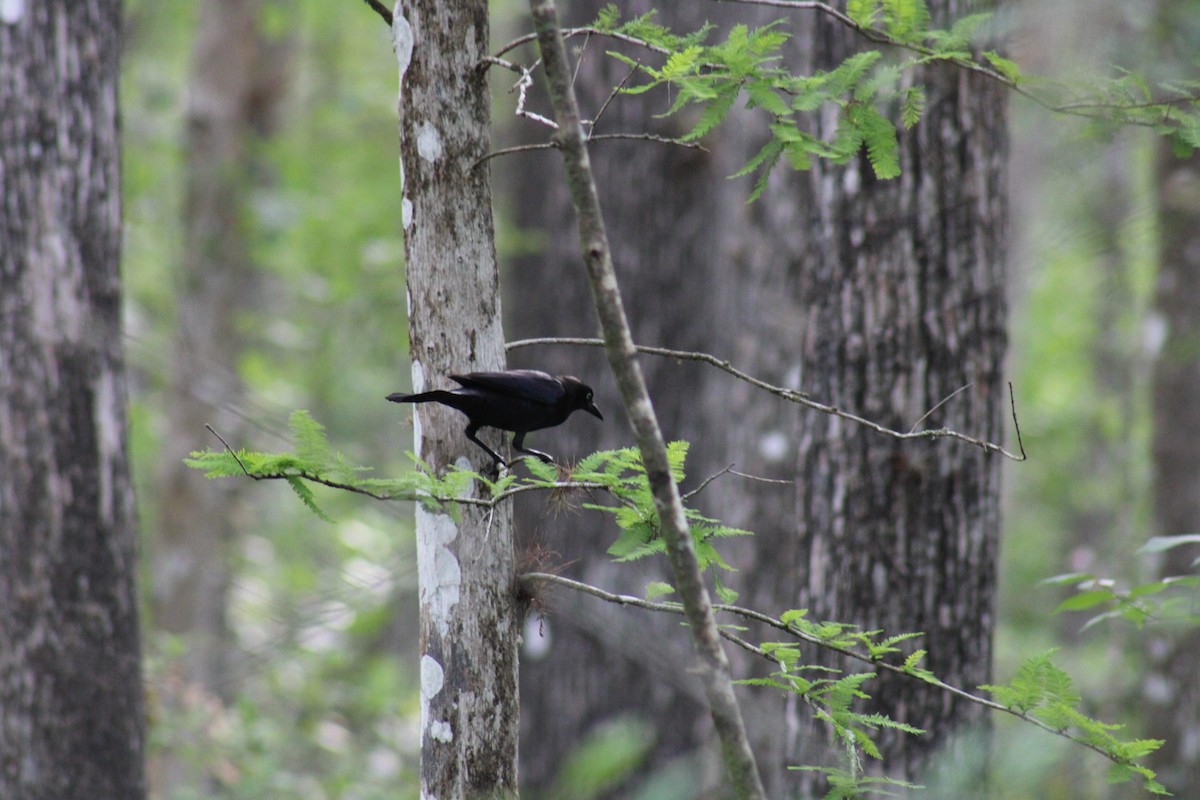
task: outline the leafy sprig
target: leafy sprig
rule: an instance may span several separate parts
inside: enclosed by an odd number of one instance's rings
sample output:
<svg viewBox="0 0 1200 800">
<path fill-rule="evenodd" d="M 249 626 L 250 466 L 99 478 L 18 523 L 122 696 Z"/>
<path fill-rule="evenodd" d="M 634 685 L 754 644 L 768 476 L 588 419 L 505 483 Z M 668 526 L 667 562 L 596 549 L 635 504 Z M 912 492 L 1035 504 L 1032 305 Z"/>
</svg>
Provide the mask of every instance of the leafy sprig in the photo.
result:
<svg viewBox="0 0 1200 800">
<path fill-rule="evenodd" d="M 971 14 L 954 21 L 948 29 L 932 28 L 925 0 L 850 0 L 845 14 L 821 3 L 803 5 L 831 16 L 854 29 L 869 43 L 890 47 L 886 56 L 881 49 L 867 48 L 852 55 L 834 68 L 808 76 L 796 75 L 780 64 L 789 35 L 779 20 L 757 28 L 736 24 L 722 41 L 710 42 L 712 25 L 682 36 L 655 22 L 653 12 L 623 21 L 615 6 L 606 7 L 588 30 L 641 44 L 664 58 L 659 67 L 611 50 L 610 54 L 645 78 L 645 82 L 621 88 L 627 94 L 640 94 L 669 84 L 674 98 L 664 117 L 694 106 L 700 110 L 683 141 L 692 142 L 712 134 L 741 99 L 747 109 L 760 109 L 769 116 L 770 137 L 744 167 L 730 177 L 757 174 L 751 200 L 761 195 L 771 172 L 781 159 L 794 169 L 807 170 L 817 158 L 842 164 L 863 153 L 878 179 L 899 175 L 897 130 L 918 125 L 925 108 L 926 95 L 917 68 L 939 62 L 982 75 L 1051 110 L 1086 118 L 1094 131 L 1103 135 L 1128 124 L 1148 127 L 1170 140 L 1174 151 L 1185 156 L 1200 146 L 1200 80 L 1174 80 L 1152 88 L 1144 78 L 1130 71 L 1086 84 L 1068 85 L 1026 75 L 1017 63 L 982 44 L 990 13 Z M 824 138 L 813 133 L 807 116 L 826 106 L 836 108 L 837 127 Z"/>
</svg>

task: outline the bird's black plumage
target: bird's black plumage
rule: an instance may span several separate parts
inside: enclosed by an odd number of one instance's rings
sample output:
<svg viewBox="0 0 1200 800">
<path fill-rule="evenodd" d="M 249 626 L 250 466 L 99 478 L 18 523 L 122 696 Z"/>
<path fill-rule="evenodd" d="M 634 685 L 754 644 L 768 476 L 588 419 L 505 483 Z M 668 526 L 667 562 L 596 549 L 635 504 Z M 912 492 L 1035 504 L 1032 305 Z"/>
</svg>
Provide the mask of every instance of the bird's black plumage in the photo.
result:
<svg viewBox="0 0 1200 800">
<path fill-rule="evenodd" d="M 497 464 L 508 464 L 500 456 L 476 437 L 478 429 L 485 426 L 514 432 L 513 447 L 516 451 L 536 456 L 549 463 L 553 460 L 545 453 L 524 447 L 524 437 L 529 432 L 562 424 L 575 410 L 583 410 L 603 420 L 603 416 L 593 403 L 593 390 L 573 376 L 554 376 L 538 370 L 511 370 L 499 372 L 479 372 L 449 376 L 461 386 L 453 390 L 437 390 L 413 394 L 394 393 L 387 397 L 388 401 L 410 403 L 436 402 L 459 410 L 469 418 L 465 436 L 487 452 Z"/>
</svg>

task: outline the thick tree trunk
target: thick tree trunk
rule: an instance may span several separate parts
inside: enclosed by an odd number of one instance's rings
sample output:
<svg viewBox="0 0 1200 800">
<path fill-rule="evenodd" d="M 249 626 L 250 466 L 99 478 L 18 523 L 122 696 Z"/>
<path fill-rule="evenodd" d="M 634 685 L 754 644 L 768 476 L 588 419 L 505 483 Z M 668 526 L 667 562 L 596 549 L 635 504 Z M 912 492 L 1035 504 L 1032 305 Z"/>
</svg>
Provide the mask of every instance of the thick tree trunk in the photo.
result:
<svg viewBox="0 0 1200 800">
<path fill-rule="evenodd" d="M 416 391 L 450 386 L 448 374 L 503 368 L 505 362 L 488 167 L 477 163 L 489 148 L 489 93 L 481 58 L 488 53 L 488 10 L 486 0 L 402 0 L 397 7 L 393 30 L 400 69 L 401 155 L 413 386 Z M 511 511 L 507 504 L 490 511 L 464 506 L 454 516 L 417 507 L 421 631 L 422 795 L 447 799 L 516 796 L 518 714 L 517 669 L 518 601 L 515 593 Z M 490 469 L 491 460 L 463 436 L 464 420 L 460 413 L 431 403 L 414 410 L 416 453 L 437 473 L 454 464 L 479 470 Z"/>
<path fill-rule="evenodd" d="M 776 285 L 794 299 L 799 313 L 792 326 L 804 391 L 897 430 L 944 426 L 997 442 L 1004 436 L 1008 397 L 1002 374 L 1006 340 L 1005 250 L 1006 210 L 1004 171 L 1007 150 L 1004 88 L 964 71 L 933 67 L 926 72 L 927 110 L 919 125 L 901 135 L 902 176 L 889 182 L 876 181 L 864 157 L 843 167 L 820 162 L 796 191 L 772 191 L 754 208 L 766 239 L 788 249 L 787 283 Z M 755 605 L 783 602 L 809 610 L 812 619 L 833 619 L 894 633 L 924 631 L 925 665 L 951 684 L 972 688 L 990 679 L 1001 472 L 1000 458 L 951 441 L 900 442 L 828 416 L 804 414 L 797 431 L 797 529 L 794 535 L 760 545 Z M 869 684 L 873 708 L 929 732 L 920 737 L 882 734 L 883 771 L 894 777 L 918 778 L 942 745 L 972 726 L 987 728 L 979 709 L 917 681 L 887 676 Z M 821 20 L 812 25 L 811 45 L 816 67 L 829 67 L 861 47 L 861 40 L 844 27 Z M 791 719 L 799 733 L 788 748 L 788 763 L 829 763 L 824 736 L 804 719 Z M 805 222 L 798 248 L 777 237 L 786 230 L 771 220 L 781 214 Z M 949 25 L 950 1 L 929 3 L 935 24 Z M 826 115 L 820 125 L 830 132 L 836 120 Z"/>
<path fill-rule="evenodd" d="M 120 184 L 116 89 L 120 43 L 120 3 L 116 0 L 7 3 L 0 18 L 0 335 L 0 606 L 0 794 L 4 798 L 137 798 L 144 795 L 143 756 L 144 725 L 136 587 L 136 536 L 126 451 L 126 397 L 120 322 Z"/>
</svg>

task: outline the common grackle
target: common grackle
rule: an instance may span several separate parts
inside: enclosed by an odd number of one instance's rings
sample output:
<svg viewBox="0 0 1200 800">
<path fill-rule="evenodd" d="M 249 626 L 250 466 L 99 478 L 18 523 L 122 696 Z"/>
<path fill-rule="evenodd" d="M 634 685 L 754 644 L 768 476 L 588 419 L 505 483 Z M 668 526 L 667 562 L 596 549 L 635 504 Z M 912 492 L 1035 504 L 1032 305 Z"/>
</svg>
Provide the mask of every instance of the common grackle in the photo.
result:
<svg viewBox="0 0 1200 800">
<path fill-rule="evenodd" d="M 554 376 L 538 370 L 511 370 L 500 372 L 479 372 L 449 376 L 461 386 L 453 390 L 437 390 L 413 394 L 394 393 L 387 396 L 388 401 L 412 403 L 437 402 L 463 412 L 469 420 L 465 435 L 489 454 L 498 465 L 508 463 L 474 435 L 479 428 L 486 426 L 514 432 L 513 447 L 516 451 L 536 456 L 546 462 L 553 462 L 547 453 L 524 447 L 524 437 L 528 432 L 562 424 L 575 410 L 584 410 L 602 420 L 603 416 L 594 404 L 592 389 L 573 376 Z"/>
</svg>

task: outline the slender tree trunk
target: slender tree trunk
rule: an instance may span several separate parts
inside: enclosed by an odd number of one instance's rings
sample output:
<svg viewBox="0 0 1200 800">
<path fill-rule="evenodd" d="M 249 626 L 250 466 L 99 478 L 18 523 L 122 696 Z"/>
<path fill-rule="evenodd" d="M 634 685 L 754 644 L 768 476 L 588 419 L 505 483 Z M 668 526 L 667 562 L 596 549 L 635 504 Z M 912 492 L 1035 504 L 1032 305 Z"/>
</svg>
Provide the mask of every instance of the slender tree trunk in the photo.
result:
<svg viewBox="0 0 1200 800">
<path fill-rule="evenodd" d="M 611 796 L 627 796 L 641 777 L 682 757 L 696 759 L 677 780 L 690 782 L 694 791 L 723 780 L 716 753 L 703 753 L 713 736 L 699 681 L 680 666 L 694 657 L 686 634 L 675 619 L 601 603 L 590 597 L 556 589 L 529 622 L 522 668 L 522 784 L 532 790 L 550 792 L 567 756 L 590 734 L 616 718 L 637 718 L 651 729 L 646 764 Z M 708 141 L 708 152 L 640 141 L 600 141 L 588 148 L 627 311 L 637 343 L 730 355 L 740 335 L 730 302 L 738 295 L 723 245 L 739 221 L 745 188 L 724 178 L 738 168 Z M 585 275 L 577 268 L 580 240 L 559 158 L 554 152 L 536 152 L 500 159 L 498 170 L 518 228 L 542 232 L 546 245 L 535 254 L 514 258 L 505 300 L 510 338 L 596 335 L 595 315 Z M 594 514 L 549 514 L 540 499 L 516 504 L 522 558 L 610 590 L 642 595 L 649 580 L 672 580 L 665 558 L 615 565 L 604 552 L 616 536 L 610 522 Z M 688 474 L 691 485 L 725 466 L 729 460 L 724 448 L 733 384 L 704 366 L 645 357 L 639 361 L 667 440 L 689 440 Z M 538 347 L 513 351 L 514 364 L 581 376 L 595 387 L 607 419 L 603 425 L 572 424 L 537 434 L 552 452 L 570 460 L 598 449 L 632 446 L 634 436 L 618 413 L 620 401 L 600 348 Z M 594 116 L 629 68 L 604 54 L 617 43 L 572 39 L 567 50 L 580 61 L 574 84 L 584 117 Z M 596 134 L 647 131 L 670 136 L 687 132 L 685 119 L 653 119 L 671 101 L 665 92 L 638 99 L 619 97 L 608 106 L 595 128 Z M 626 18 L 658 8 L 657 20 L 680 30 L 696 29 L 706 20 L 735 15 L 710 3 L 657 3 L 639 0 L 620 4 Z M 564 24 L 588 24 L 606 3 L 591 0 L 563 5 Z M 707 512 L 726 519 L 721 501 L 729 490 L 713 486 L 695 501 Z M 521 136 L 545 141 L 548 130 L 520 119 Z M 729 542 L 727 546 L 743 553 L 746 544 Z M 540 94 L 534 94 L 535 108 L 545 109 Z M 746 709 L 747 724 L 754 723 L 752 707 Z"/>
<path fill-rule="evenodd" d="M 260 0 L 213 0 L 200 4 L 188 96 L 183 251 L 177 289 L 177 322 L 166 402 L 166 424 L 160 458 L 156 536 L 152 540 L 151 609 L 156 626 L 187 641 L 186 678 L 178 696 L 165 687 L 158 700 L 173 713 L 184 713 L 196 689 L 229 700 L 234 690 L 229 667 L 232 644 L 226 614 L 235 531 L 233 510 L 246 487 L 242 482 L 209 480 L 183 464 L 183 459 L 209 439 L 203 425 L 208 422 L 232 442 L 241 438 L 242 418 L 238 411 L 244 392 L 237 365 L 246 341 L 240 327 L 245 310 L 253 307 L 258 282 L 250 255 L 247 201 L 262 170 L 256 170 L 255 144 L 269 131 L 282 94 L 286 62 L 280 48 L 270 48 L 260 31 Z M 160 787 L 195 785 L 203 776 L 187 774 L 185 764 L 166 753 L 151 765 L 151 782 Z"/>
<path fill-rule="evenodd" d="M 1191 534 L 1200 530 L 1200 404 L 1200 389 L 1200 158 L 1180 159 L 1162 151 L 1157 167 L 1161 239 L 1156 305 L 1166 336 L 1155 362 L 1152 387 L 1153 421 L 1154 503 L 1157 532 L 1161 535 Z M 1200 796 L 1200 715 L 1200 690 L 1196 678 L 1196 666 L 1200 657 L 1200 633 L 1194 628 L 1173 639 L 1161 633 L 1149 649 L 1153 665 L 1142 689 L 1151 710 L 1148 715 L 1149 735 L 1166 740 L 1163 748 L 1154 754 L 1154 767 L 1167 787 L 1182 798 Z M 1183 547 L 1168 551 L 1160 568 L 1162 577 L 1194 574 L 1197 547 Z"/>
<path fill-rule="evenodd" d="M 126 450 L 126 395 L 120 323 L 120 189 L 117 87 L 121 8 L 117 0 L 6 3 L 0 19 L 0 340 L 0 609 L 0 796 L 7 798 L 142 798 L 144 726 L 136 586 L 136 535 Z"/>
<path fill-rule="evenodd" d="M 485 0 L 400 0 L 393 29 L 400 70 L 401 155 L 413 386 L 416 391 L 449 386 L 448 374 L 503 368 L 505 362 L 488 167 L 477 162 L 489 149 L 489 92 L 481 58 L 488 53 L 488 8 Z M 514 797 L 517 789 L 517 651 L 519 603 L 515 594 L 511 510 L 506 504 L 489 512 L 467 506 L 452 515 L 417 507 L 421 637 L 422 795 L 444 799 Z M 463 436 L 463 415 L 433 403 L 414 410 L 416 453 L 437 473 L 454 464 L 480 470 L 490 469 L 490 460 Z"/>
</svg>

